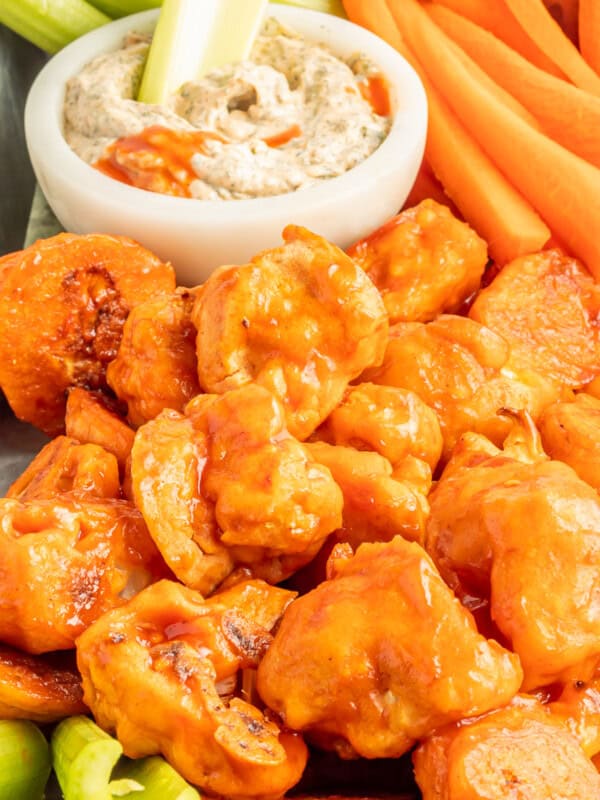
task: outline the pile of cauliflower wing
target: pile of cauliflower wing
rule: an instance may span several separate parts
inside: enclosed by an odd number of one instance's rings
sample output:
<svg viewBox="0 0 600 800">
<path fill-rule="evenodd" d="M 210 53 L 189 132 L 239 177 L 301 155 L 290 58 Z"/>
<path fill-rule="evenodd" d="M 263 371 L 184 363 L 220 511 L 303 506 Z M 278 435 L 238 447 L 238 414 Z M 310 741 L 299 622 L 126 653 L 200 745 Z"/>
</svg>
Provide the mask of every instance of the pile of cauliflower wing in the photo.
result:
<svg viewBox="0 0 600 800">
<path fill-rule="evenodd" d="M 0 386 L 15 415 L 45 431 L 50 440 L 0 501 L 0 717 L 49 721 L 88 712 L 133 758 L 159 753 L 204 794 L 240 800 L 276 800 L 299 784 L 311 749 L 331 751 L 341 759 L 397 759 L 409 752 L 423 800 L 599 800 L 600 787 L 600 290 L 583 265 L 556 249 L 522 257 L 500 269 L 488 263 L 486 244 L 447 208 L 427 199 L 344 251 L 304 228 L 287 226 L 281 247 L 260 252 L 248 264 L 221 266 L 199 287 L 178 287 L 172 267 L 129 239 L 119 236 L 62 234 L 0 259 Z"/>
</svg>

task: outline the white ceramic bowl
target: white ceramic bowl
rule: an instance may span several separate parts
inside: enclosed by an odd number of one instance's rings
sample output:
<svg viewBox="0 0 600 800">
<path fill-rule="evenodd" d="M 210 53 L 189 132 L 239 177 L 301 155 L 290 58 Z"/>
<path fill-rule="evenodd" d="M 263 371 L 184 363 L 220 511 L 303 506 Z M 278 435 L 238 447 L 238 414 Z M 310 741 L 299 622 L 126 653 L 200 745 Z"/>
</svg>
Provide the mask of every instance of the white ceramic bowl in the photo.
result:
<svg viewBox="0 0 600 800">
<path fill-rule="evenodd" d="M 39 74 L 30 91 L 25 110 L 26 139 L 35 174 L 55 214 L 66 229 L 78 233 L 98 232 L 129 235 L 175 266 L 180 284 L 193 286 L 205 280 L 215 266 L 226 263 L 243 263 L 263 248 L 279 245 L 282 231 L 288 222 L 303 225 L 343 247 L 370 232 L 398 211 L 412 186 L 422 157 L 426 135 L 427 111 L 425 92 L 414 70 L 395 50 L 373 34 L 345 20 L 309 10 L 271 4 L 267 12 L 311 40 L 325 43 L 342 58 L 362 50 L 380 69 L 390 83 L 393 123 L 388 137 L 370 157 L 341 176 L 285 195 L 234 201 L 206 201 L 162 195 L 135 188 L 109 178 L 82 161 L 68 146 L 62 134 L 62 107 L 66 81 L 97 55 L 119 47 L 127 31 L 151 32 L 159 11 L 144 12 L 112 22 L 78 39 L 53 57 Z"/>
</svg>

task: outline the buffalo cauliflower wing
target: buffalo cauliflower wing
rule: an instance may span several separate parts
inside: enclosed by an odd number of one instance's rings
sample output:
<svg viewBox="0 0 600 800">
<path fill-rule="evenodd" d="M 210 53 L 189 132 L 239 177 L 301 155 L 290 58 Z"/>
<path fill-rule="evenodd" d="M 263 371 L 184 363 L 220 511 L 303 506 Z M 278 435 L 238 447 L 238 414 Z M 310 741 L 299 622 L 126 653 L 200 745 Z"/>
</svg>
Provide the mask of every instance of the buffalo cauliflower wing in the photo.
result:
<svg viewBox="0 0 600 800">
<path fill-rule="evenodd" d="M 600 497 L 564 463 L 547 459 L 536 440 L 528 449 L 522 437 L 500 449 L 477 435 L 465 435 L 430 496 L 431 510 L 427 524 L 426 547 L 445 579 L 467 605 L 487 606 L 491 619 L 522 662 L 525 675 L 524 688 L 528 690 L 573 678 L 587 680 L 600 662 L 600 610 L 596 599 L 600 594 Z M 530 423 L 529 428 L 537 438 L 537 433 Z"/>
<path fill-rule="evenodd" d="M 469 313 L 471 318 L 487 326 L 505 339 L 511 348 L 511 362 L 516 369 L 531 368 L 559 383 L 575 388 L 583 386 L 600 374 L 600 289 L 591 276 L 577 260 L 566 256 L 557 250 L 550 250 L 521 257 L 506 265 L 489 286 L 481 291 Z"/>
<path fill-rule="evenodd" d="M 104 615 L 77 640 L 77 660 L 82 676 L 85 700 L 101 727 L 115 732 L 127 756 L 138 757 L 162 753 L 185 778 L 208 793 L 233 798 L 280 798 L 301 776 L 307 757 L 306 746 L 297 734 L 283 730 L 256 707 L 234 695 L 235 679 L 241 669 L 255 669 L 272 639 L 270 632 L 294 594 L 258 582 L 226 591 L 205 601 L 199 593 L 171 581 L 162 581 L 146 589 L 124 607 Z"/>
<path fill-rule="evenodd" d="M 118 499 L 121 495 L 121 490 L 118 463 L 114 455 L 96 444 L 80 444 L 75 440 L 65 436 L 58 436 L 42 448 L 25 470 L 8 489 L 6 496 L 26 500 L 37 498 L 45 499 L 66 493 L 73 493 L 81 497 Z"/>
<path fill-rule="evenodd" d="M 440 458 L 443 442 L 438 418 L 434 411 L 426 405 L 416 393 L 401 388 L 370 383 L 361 383 L 348 388 L 339 404 L 316 431 L 313 438 L 334 445 L 339 445 L 377 452 L 390 461 L 396 471 L 412 470 L 416 460 L 428 466 L 430 473 L 434 471 Z"/>
<path fill-rule="evenodd" d="M 198 331 L 197 351 L 200 386 L 207 392 L 220 393 L 255 382 L 268 389 L 282 402 L 289 432 L 300 440 L 306 439 L 338 404 L 348 383 L 368 367 L 380 363 L 387 342 L 388 320 L 379 292 L 362 270 L 342 251 L 322 238 L 300 227 L 290 225 L 283 231 L 284 245 L 276 249 L 263 251 L 244 266 L 225 266 L 214 272 L 204 284 L 193 309 L 192 319 Z"/>
<path fill-rule="evenodd" d="M 341 524 L 342 496 L 329 471 L 312 458 L 308 450 L 287 431 L 282 406 L 268 390 L 254 384 L 219 395 L 200 395 L 188 404 L 185 416 L 167 410 L 138 430 L 132 452 L 132 480 L 134 497 L 165 560 L 183 582 L 203 592 L 212 591 L 237 565 L 248 567 L 254 575 L 275 583 L 291 574 L 315 555 L 327 536 Z"/>
<path fill-rule="evenodd" d="M 578 741 L 559 719 L 550 714 L 537 702 L 519 698 L 509 707 L 497 710 L 475 721 L 455 725 L 435 733 L 417 748 L 413 755 L 416 778 L 425 800 L 501 800 L 508 798 L 520 800 L 596 800 L 600 795 L 600 777 Z"/>
<path fill-rule="evenodd" d="M 120 473 L 124 474 L 134 438 L 134 432 L 117 412 L 107 402 L 105 397 L 78 387 L 73 387 L 69 392 L 67 397 L 65 417 L 65 431 L 68 437 L 78 440 L 82 444 L 94 444 L 98 445 L 115 456 L 119 466 Z"/>
<path fill-rule="evenodd" d="M 86 713 L 88 709 L 83 702 L 83 694 L 80 675 L 77 670 L 71 653 L 54 653 L 34 656 L 4 645 L 0 645 L 0 719 L 26 719 L 45 724 L 51 723 L 68 716 Z"/>
<path fill-rule="evenodd" d="M 414 392 L 437 413 L 444 439 L 443 460 L 447 459 L 452 449 L 462 434 L 471 431 L 482 433 L 499 445 L 509 432 L 510 423 L 497 413 L 504 408 L 527 410 L 536 420 L 544 408 L 560 396 L 560 390 L 542 375 L 527 369 L 515 371 L 510 362 L 510 348 L 504 338 L 487 327 L 467 318 L 453 315 L 444 315 L 429 323 L 400 323 L 390 328 L 390 339 L 381 367 L 367 370 L 362 379 L 379 384 L 398 387 Z"/>
<path fill-rule="evenodd" d="M 0 287 L 0 385 L 16 416 L 37 426 L 52 436 L 64 431 L 66 392 L 72 385 L 91 389 L 106 389 L 106 366 L 117 354 L 125 319 L 135 305 L 174 290 L 175 279 L 172 267 L 132 240 L 123 237 L 94 234 L 82 236 L 64 233 L 45 240 L 40 240 L 12 257 L 3 271 Z"/>
<path fill-rule="evenodd" d="M 0 499 L 0 573 L 3 577 L 0 587 L 0 641 L 34 654 L 73 648 L 76 637 L 92 622 L 109 609 L 119 605 L 152 581 L 169 574 L 149 535 L 140 513 L 126 501 L 62 495 L 45 500 L 37 498 L 25 501 L 8 498 Z"/>
<path fill-rule="evenodd" d="M 578 475 L 597 490 L 600 490 L 600 399 L 585 393 L 576 394 L 573 402 L 558 402 L 548 407 L 544 412 L 539 422 L 539 427 L 544 449 L 553 458 L 564 462 L 573 468 Z"/>
<path fill-rule="evenodd" d="M 363 542 L 390 541 L 396 534 L 413 541 L 423 542 L 429 507 L 425 494 L 420 491 L 421 487 L 396 476 L 389 461 L 377 453 L 357 450 L 345 446 L 314 442 L 306 445 L 308 451 L 316 462 L 328 468 L 343 494 L 342 527 L 335 532 L 336 540 L 350 543 L 353 549 Z"/>
<path fill-rule="evenodd" d="M 354 557 L 336 557 L 330 565 L 331 578 L 292 603 L 287 609 L 273 641 L 259 667 L 257 689 L 268 707 L 277 712 L 288 727 L 305 733 L 318 744 L 349 758 L 357 754 L 369 758 L 398 757 L 441 725 L 484 712 L 507 703 L 517 691 L 523 677 L 518 657 L 478 633 L 472 617 L 445 585 L 425 551 L 417 544 L 396 536 L 391 542 L 361 545 Z"/>
<path fill-rule="evenodd" d="M 130 312 L 123 329 L 123 334 L 116 357 L 107 367 L 107 381 L 119 399 L 127 405 L 129 421 L 135 428 L 154 418 L 165 408 L 182 411 L 189 400 L 201 391 L 198 382 L 195 349 L 196 331 L 191 321 L 191 313 L 194 302 L 194 294 L 187 290 L 180 290 L 176 293 L 168 295 L 139 304 Z"/>
<path fill-rule="evenodd" d="M 441 313 L 456 313 L 468 298 L 478 289 L 488 259 L 486 243 L 465 223 L 454 217 L 450 209 L 431 199 L 426 199 L 417 205 L 404 211 L 349 248 L 347 252 L 367 273 L 381 292 L 391 323 L 416 321 L 425 322 L 435 319 Z"/>
</svg>

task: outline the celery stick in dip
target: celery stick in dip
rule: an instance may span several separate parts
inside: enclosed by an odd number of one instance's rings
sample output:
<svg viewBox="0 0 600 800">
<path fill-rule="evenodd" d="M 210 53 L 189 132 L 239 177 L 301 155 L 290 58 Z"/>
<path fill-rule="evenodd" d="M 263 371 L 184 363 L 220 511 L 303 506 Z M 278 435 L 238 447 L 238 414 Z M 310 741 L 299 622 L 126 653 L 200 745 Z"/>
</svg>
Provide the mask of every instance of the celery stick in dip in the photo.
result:
<svg viewBox="0 0 600 800">
<path fill-rule="evenodd" d="M 162 103 L 186 81 L 199 78 L 216 67 L 247 58 L 260 25 L 269 0 L 169 0 L 164 0 L 148 57 L 139 92 L 139 100 L 146 103 Z"/>
<path fill-rule="evenodd" d="M 81 157 L 92 164 L 107 156 L 107 147 L 115 138 L 136 136 L 153 125 L 187 134 L 200 131 L 211 135 L 190 159 L 190 178 L 181 193 L 198 199 L 227 200 L 282 194 L 340 175 L 368 157 L 386 137 L 390 126 L 389 108 L 369 102 L 371 82 L 382 82 L 375 66 L 359 56 L 343 61 L 325 47 L 283 28 L 275 19 L 266 22 L 251 51 L 249 59 L 217 68 L 198 80 L 188 81 L 159 106 L 135 101 L 148 43 L 131 38 L 122 49 L 94 60 L 67 84 L 64 111 L 66 140 Z M 113 166 L 127 173 L 127 164 L 139 151 L 139 143 L 121 152 L 113 151 Z M 143 187 L 160 191 L 150 180 Z M 140 164 L 133 163 L 131 173 L 135 173 Z M 144 149 L 145 163 L 152 160 Z"/>
</svg>

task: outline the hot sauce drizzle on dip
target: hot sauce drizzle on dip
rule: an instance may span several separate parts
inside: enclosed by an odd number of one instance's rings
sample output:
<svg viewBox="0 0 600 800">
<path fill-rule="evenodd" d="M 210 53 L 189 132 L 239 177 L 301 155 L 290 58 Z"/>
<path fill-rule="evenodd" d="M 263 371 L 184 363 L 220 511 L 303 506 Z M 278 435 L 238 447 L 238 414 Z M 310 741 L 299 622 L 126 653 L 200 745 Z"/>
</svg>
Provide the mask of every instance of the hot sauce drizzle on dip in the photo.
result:
<svg viewBox="0 0 600 800">
<path fill-rule="evenodd" d="M 283 194 L 340 175 L 367 158 L 387 136 L 391 125 L 390 100 L 385 79 L 372 64 L 359 54 L 343 61 L 324 46 L 312 43 L 282 27 L 276 20 L 268 20 L 252 51 L 250 60 L 220 68 L 199 80 L 186 83 L 162 106 L 139 103 L 135 99 L 149 43 L 139 37 L 131 37 L 120 50 L 98 57 L 68 82 L 64 105 L 65 137 L 75 153 L 113 178 L 151 191 L 210 200 L 227 200 Z"/>
<path fill-rule="evenodd" d="M 105 157 L 98 160 L 94 165 L 100 171 L 112 178 L 133 186 L 154 192 L 176 196 L 191 197 L 189 186 L 197 177 L 191 166 L 191 159 L 196 153 L 207 152 L 206 145 L 207 140 L 216 140 L 225 141 L 218 134 L 208 131 L 185 132 L 172 130 L 161 126 L 151 126 L 132 136 L 120 138 L 108 146 Z"/>
<path fill-rule="evenodd" d="M 391 106 L 389 92 L 389 85 L 384 76 L 380 74 L 376 74 L 368 77 L 366 80 L 359 83 L 359 88 L 362 96 L 371 106 L 375 114 L 385 117 L 391 115 Z"/>
<path fill-rule="evenodd" d="M 135 135 L 118 139 L 107 147 L 105 156 L 97 161 L 93 166 L 110 177 L 132 186 L 159 193 L 185 197 L 192 197 L 190 186 L 197 177 L 191 165 L 193 156 L 199 153 L 205 154 L 209 152 L 206 146 L 207 141 L 227 141 L 218 134 L 208 131 L 177 131 L 159 126 L 151 126 Z M 280 133 L 262 140 L 270 147 L 279 147 L 302 135 L 299 125 L 294 125 Z"/>
</svg>

